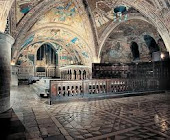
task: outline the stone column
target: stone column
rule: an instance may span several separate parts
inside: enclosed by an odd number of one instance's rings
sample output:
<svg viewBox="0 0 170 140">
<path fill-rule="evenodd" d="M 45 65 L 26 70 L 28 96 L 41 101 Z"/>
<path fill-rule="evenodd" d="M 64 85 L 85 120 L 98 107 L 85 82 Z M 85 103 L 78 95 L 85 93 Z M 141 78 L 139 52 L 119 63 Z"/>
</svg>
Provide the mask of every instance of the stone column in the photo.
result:
<svg viewBox="0 0 170 140">
<path fill-rule="evenodd" d="M 0 113 L 7 111 L 9 108 L 10 110 L 10 90 L 11 74 L 11 46 L 13 45 L 14 41 L 14 40 L 11 36 L 0 32 Z"/>
<path fill-rule="evenodd" d="M 14 65 L 12 65 L 11 68 L 11 86 L 18 86 L 18 75 L 17 77 L 18 71 L 18 67 Z"/>
</svg>

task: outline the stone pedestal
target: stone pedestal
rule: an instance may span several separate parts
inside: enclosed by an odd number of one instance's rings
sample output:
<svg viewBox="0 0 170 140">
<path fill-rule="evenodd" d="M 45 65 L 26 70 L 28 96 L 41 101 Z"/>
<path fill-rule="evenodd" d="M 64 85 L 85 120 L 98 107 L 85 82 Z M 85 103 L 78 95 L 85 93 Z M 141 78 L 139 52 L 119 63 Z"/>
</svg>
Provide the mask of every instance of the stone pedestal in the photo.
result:
<svg viewBox="0 0 170 140">
<path fill-rule="evenodd" d="M 9 108 L 10 110 L 10 90 L 11 74 L 11 46 L 13 45 L 14 41 L 14 40 L 11 36 L 0 32 L 0 113 L 7 111 Z"/>
</svg>

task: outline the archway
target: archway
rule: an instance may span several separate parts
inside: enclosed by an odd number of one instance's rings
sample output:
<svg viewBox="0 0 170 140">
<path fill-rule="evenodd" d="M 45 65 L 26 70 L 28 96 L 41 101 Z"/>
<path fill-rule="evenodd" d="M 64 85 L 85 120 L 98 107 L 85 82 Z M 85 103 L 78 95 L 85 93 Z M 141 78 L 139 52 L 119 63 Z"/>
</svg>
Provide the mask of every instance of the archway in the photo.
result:
<svg viewBox="0 0 170 140">
<path fill-rule="evenodd" d="M 138 44 L 136 42 L 132 42 L 130 48 L 131 46 L 132 57 L 133 55 L 133 61 L 140 60 L 140 56 Z"/>
<path fill-rule="evenodd" d="M 140 62 L 149 62 L 151 59 L 148 46 L 146 44 L 145 40 L 143 39 L 146 34 L 154 36 L 152 37 L 155 38 L 160 38 L 160 36 L 156 28 L 149 23 L 145 21 L 138 19 L 130 19 L 132 20 L 127 20 L 127 21 L 120 24 L 115 28 L 111 31 L 104 44 L 101 50 L 100 58 L 102 63 L 128 63 L 132 62 L 134 60 L 139 60 L 140 58 Z M 142 25 L 146 24 L 145 25 L 145 26 Z"/>
<path fill-rule="evenodd" d="M 41 45 L 37 51 L 36 56 L 36 76 L 41 77 L 55 77 L 56 75 L 56 67 L 58 64 L 58 55 L 54 50 L 50 44 L 44 44 L 42 45 Z"/>
<path fill-rule="evenodd" d="M 149 35 L 144 35 L 144 39 L 146 44 L 147 45 L 151 55 L 151 57 L 153 52 L 157 52 L 161 50 L 160 49 L 154 38 Z"/>
</svg>

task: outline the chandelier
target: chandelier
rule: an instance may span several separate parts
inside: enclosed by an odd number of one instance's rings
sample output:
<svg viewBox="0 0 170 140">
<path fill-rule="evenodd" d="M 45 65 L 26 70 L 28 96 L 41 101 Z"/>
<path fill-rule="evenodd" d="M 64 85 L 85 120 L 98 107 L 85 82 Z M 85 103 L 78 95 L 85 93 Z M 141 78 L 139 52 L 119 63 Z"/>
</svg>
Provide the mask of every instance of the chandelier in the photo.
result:
<svg viewBox="0 0 170 140">
<path fill-rule="evenodd" d="M 114 22 L 119 21 L 117 22 L 126 21 L 128 18 L 128 8 L 124 6 L 119 6 L 113 9 L 113 20 Z"/>
</svg>

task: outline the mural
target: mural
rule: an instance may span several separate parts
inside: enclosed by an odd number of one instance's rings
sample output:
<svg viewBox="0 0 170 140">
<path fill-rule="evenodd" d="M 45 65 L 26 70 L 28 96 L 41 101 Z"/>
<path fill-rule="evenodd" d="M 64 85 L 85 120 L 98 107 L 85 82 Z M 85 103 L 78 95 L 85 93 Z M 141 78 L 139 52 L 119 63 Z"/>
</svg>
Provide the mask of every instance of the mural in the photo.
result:
<svg viewBox="0 0 170 140">
<path fill-rule="evenodd" d="M 39 19 L 36 23 L 32 28 L 31 31 L 32 31 L 40 27 L 42 24 L 55 23 L 68 25 L 67 28 L 71 28 L 69 29 L 73 30 L 85 39 L 87 39 L 89 36 L 88 31 L 85 30 L 83 21 L 82 20 L 83 17 L 81 17 L 78 11 L 76 5 L 75 7 L 74 1 L 70 0 L 68 2 L 64 2 L 59 4 L 54 8 L 53 8 L 41 17 Z M 75 37 L 75 41 L 73 37 L 73 44 L 76 40 L 76 38 Z"/>
<path fill-rule="evenodd" d="M 30 45 L 23 50 L 18 59 L 17 64 L 17 65 L 26 66 L 31 66 L 29 65 L 33 66 L 35 61 L 35 57 L 36 51 L 40 45 L 41 44 L 43 43 L 41 42 L 37 43 L 36 43 L 32 45 Z"/>
<path fill-rule="evenodd" d="M 16 14 L 17 22 L 19 22 L 23 17 L 25 15 L 35 6 L 41 2 L 43 0 L 38 0 L 34 1 L 30 0 L 16 0 Z"/>
<path fill-rule="evenodd" d="M 21 47 L 22 48 L 32 43 L 34 39 L 34 35 L 31 36 L 26 40 L 25 41 Z"/>
<path fill-rule="evenodd" d="M 89 62 L 91 62 L 92 54 L 90 51 L 88 46 L 87 43 L 75 34 L 72 33 L 66 30 L 62 29 L 45 29 L 38 32 L 31 36 L 27 39 L 26 40 L 22 46 L 23 47 L 24 47 L 34 42 L 37 42 L 47 40 L 52 42 L 56 42 L 62 44 L 71 51 L 72 50 L 74 51 L 71 53 L 75 54 L 75 50 L 77 51 L 80 57 L 80 60 L 83 60 L 82 64 L 86 64 L 90 65 Z"/>
<path fill-rule="evenodd" d="M 60 66 L 58 67 L 62 67 L 67 65 L 78 64 L 81 62 L 79 55 L 77 51 L 69 52 L 61 46 L 59 44 L 51 42 L 51 43 L 56 46 L 54 46 L 56 52 L 59 57 L 59 60 L 56 60 L 56 64 Z M 27 66 L 32 66 L 36 65 L 35 60 L 36 62 L 36 56 L 38 48 L 43 44 L 45 43 L 40 42 L 42 43 L 36 43 L 25 48 L 20 55 L 16 64 L 22 66 L 22 67 Z M 42 64 L 42 67 L 43 65 L 44 67 L 43 62 L 41 62 L 39 61 L 38 64 Z M 76 52 L 76 55 L 73 56 L 73 54 L 75 54 Z M 43 61 L 45 60 L 41 60 Z"/>
<path fill-rule="evenodd" d="M 129 46 L 124 42 L 111 42 L 106 45 L 108 45 L 107 49 L 104 50 L 104 48 L 101 54 L 102 57 L 101 60 L 102 63 L 110 63 L 123 62 L 125 63 L 130 61 L 127 59 L 131 58 L 130 54 L 131 52 Z"/>
<path fill-rule="evenodd" d="M 19 36 L 21 36 L 16 39 L 17 40 L 15 45 L 21 49 L 26 47 L 35 42 L 47 40 L 52 42 L 56 42 L 60 44 L 64 44 L 64 47 L 66 47 L 71 50 L 77 50 L 82 60 L 83 59 L 84 59 L 82 63 L 85 64 L 92 61 L 91 58 L 97 57 L 93 55 L 95 55 L 96 51 L 95 53 L 94 39 L 91 30 L 89 29 L 90 23 L 89 21 L 88 23 L 88 16 L 84 8 L 85 7 L 80 7 L 78 6 L 82 3 L 74 0 L 69 0 L 61 1 L 63 0 L 56 1 L 54 5 L 49 7 L 48 6 L 44 6 L 46 2 L 47 1 L 41 0 L 16 0 L 16 5 L 15 9 L 18 23 L 20 21 L 22 21 L 18 25 L 22 26 L 23 25 L 27 25 L 26 21 L 30 19 L 25 19 L 23 17 L 27 15 L 28 15 L 28 18 L 32 18 L 29 15 L 33 17 L 35 16 L 34 12 L 38 12 L 36 10 L 40 9 L 43 11 L 41 15 L 33 19 L 37 19 L 35 21 L 31 20 L 28 24 L 32 24 L 27 29 L 27 33 L 32 36 L 27 37 L 29 38 L 25 37 L 26 32 L 22 37 L 21 32 L 24 32 L 21 27 L 13 27 L 17 30 L 13 33 L 16 35 L 18 34 L 15 32 L 20 32 Z M 40 29 L 44 29 L 49 27 L 54 29 L 48 29 L 47 33 L 43 30 L 40 31 Z M 14 54 L 13 58 L 15 59 L 17 56 L 19 52 L 17 50 Z M 32 34 L 38 30 L 38 34 Z M 35 8 L 35 11 L 31 9 Z M 54 28 L 57 27 L 57 29 Z"/>
<path fill-rule="evenodd" d="M 122 62 L 126 63 L 134 61 L 133 60 L 133 56 L 131 48 L 131 43 L 133 42 L 137 43 L 139 51 L 140 54 L 138 55 L 140 56 L 139 61 L 144 61 L 142 62 L 150 61 L 151 59 L 151 51 L 150 47 L 146 41 L 145 37 L 148 36 L 152 37 L 152 39 L 154 39 L 156 44 L 154 44 L 157 48 L 157 46 L 162 48 L 163 51 L 165 49 L 165 45 L 163 45 L 163 41 L 160 38 L 159 34 L 156 29 L 155 27 L 154 27 L 150 24 L 144 21 L 140 20 L 130 20 L 126 22 L 121 24 L 113 30 L 109 37 L 108 37 L 106 42 L 101 52 L 101 62 Z M 151 46 L 153 43 L 151 44 L 150 42 Z"/>
<path fill-rule="evenodd" d="M 27 52 L 28 50 L 28 54 L 25 54 L 27 59 L 28 59 L 34 63 L 32 54 L 35 54 L 37 49 L 42 42 L 46 42 L 44 41 L 51 42 L 55 47 L 55 49 L 57 54 L 61 54 L 60 58 L 61 60 L 61 66 L 63 66 L 67 64 L 79 64 L 90 65 L 92 60 L 92 54 L 86 42 L 79 37 L 75 34 L 66 30 L 57 28 L 56 29 L 52 28 L 54 29 L 44 29 L 37 32 L 27 38 L 24 42 L 22 46 L 23 50 L 25 48 L 24 53 L 25 51 Z M 62 48 L 61 46 L 62 44 Z"/>
<path fill-rule="evenodd" d="M 73 63 L 77 63 L 77 60 L 73 58 L 73 57 L 69 52 L 64 49 L 60 52 L 60 58 L 59 62 L 60 60 L 59 66 L 61 67 L 73 64 Z"/>
</svg>

